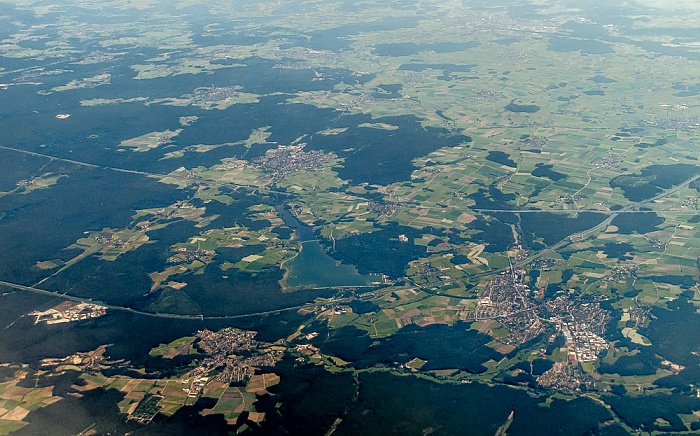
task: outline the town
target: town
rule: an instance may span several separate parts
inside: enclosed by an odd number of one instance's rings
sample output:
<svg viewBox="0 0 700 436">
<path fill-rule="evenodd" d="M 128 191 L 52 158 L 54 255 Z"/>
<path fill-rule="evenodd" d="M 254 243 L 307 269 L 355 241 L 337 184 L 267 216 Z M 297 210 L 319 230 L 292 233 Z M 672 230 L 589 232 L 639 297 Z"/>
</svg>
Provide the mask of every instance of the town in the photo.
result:
<svg viewBox="0 0 700 436">
<path fill-rule="evenodd" d="M 602 338 L 612 317 L 609 312 L 601 308 L 599 302 L 574 300 L 567 295 L 561 295 L 552 300 L 542 301 L 543 288 L 534 293 L 521 281 L 525 274 L 525 270 L 512 270 L 512 273 L 503 273 L 491 281 L 481 293 L 475 309 L 468 317 L 476 321 L 490 319 L 498 320 L 509 331 L 509 335 L 498 340 L 510 345 L 518 346 L 543 333 L 546 329 L 546 324 L 551 325 L 566 338 L 567 346 L 576 356 L 577 360 L 584 362 L 596 360 L 601 352 L 608 348 L 608 343 Z"/>
<path fill-rule="evenodd" d="M 263 171 L 272 175 L 273 180 L 279 180 L 287 175 L 297 171 L 314 169 L 337 157 L 334 153 L 326 153 L 319 151 L 304 152 L 303 148 L 307 144 L 303 143 L 295 146 L 281 146 L 280 148 L 268 151 L 265 155 L 259 157 L 253 160 L 253 167 Z"/>
<path fill-rule="evenodd" d="M 609 343 L 601 336 L 606 332 L 607 325 L 612 318 L 608 311 L 602 309 L 598 302 L 584 302 L 571 300 L 568 296 L 560 296 L 553 300 L 547 301 L 544 305 L 549 313 L 555 314 L 548 319 L 564 336 L 570 352 L 574 353 L 577 361 L 584 362 L 591 362 L 596 360 L 603 351 L 608 349 Z"/>
<path fill-rule="evenodd" d="M 277 349 L 268 343 L 258 341 L 254 339 L 256 332 L 241 330 L 228 327 L 216 333 L 206 329 L 197 332 L 199 350 L 207 356 L 199 362 L 197 367 L 188 374 L 180 383 L 190 385 L 182 390 L 191 398 L 197 397 L 210 380 L 237 385 L 244 385 L 253 374 L 255 368 L 273 367 L 281 358 L 284 352 L 284 348 Z M 215 376 L 209 377 L 212 372 L 218 372 Z"/>
</svg>

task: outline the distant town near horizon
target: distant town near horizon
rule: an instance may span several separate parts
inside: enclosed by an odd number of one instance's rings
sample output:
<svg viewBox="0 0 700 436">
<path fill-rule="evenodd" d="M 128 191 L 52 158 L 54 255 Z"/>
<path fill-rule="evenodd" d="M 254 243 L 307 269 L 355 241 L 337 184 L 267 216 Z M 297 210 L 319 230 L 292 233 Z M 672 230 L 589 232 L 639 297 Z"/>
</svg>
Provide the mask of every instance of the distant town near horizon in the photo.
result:
<svg viewBox="0 0 700 436">
<path fill-rule="evenodd" d="M 605 2 L 562 0 L 203 0 L 0 0 L 0 435 L 496 435 L 680 436 L 700 433 L 700 1 L 614 0 Z"/>
</svg>

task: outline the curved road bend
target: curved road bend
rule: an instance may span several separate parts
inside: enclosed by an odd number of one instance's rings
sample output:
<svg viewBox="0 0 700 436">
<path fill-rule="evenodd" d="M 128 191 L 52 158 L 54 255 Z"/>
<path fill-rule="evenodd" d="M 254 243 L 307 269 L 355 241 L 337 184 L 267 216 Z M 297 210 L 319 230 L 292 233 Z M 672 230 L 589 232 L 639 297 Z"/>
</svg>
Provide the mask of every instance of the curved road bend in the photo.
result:
<svg viewBox="0 0 700 436">
<path fill-rule="evenodd" d="M 550 253 L 555 252 L 570 244 L 572 236 L 578 236 L 584 238 L 592 233 L 605 229 L 617 216 L 624 213 L 645 212 L 664 212 L 662 211 L 642 211 L 634 210 L 644 205 L 672 194 L 687 186 L 700 178 L 699 174 L 676 186 L 663 191 L 653 197 L 636 202 L 631 203 L 617 211 L 611 211 L 610 215 L 602 222 L 584 231 L 573 233 L 552 246 L 546 248 L 537 253 L 522 260 L 513 263 L 511 267 L 518 267 L 526 265 Z M 482 272 L 473 275 L 470 277 L 480 278 L 505 272 L 510 270 L 511 266 Z M 449 297 L 454 295 L 437 292 L 417 284 L 409 278 L 409 282 L 428 294 Z M 431 286 L 439 286 L 452 280 L 446 280 L 432 283 Z M 496 212 L 515 213 L 519 213 L 517 211 L 507 210 L 499 210 Z M 548 211 L 528 211 L 531 212 L 550 212 Z M 569 211 L 569 213 L 576 213 L 579 211 Z M 481 210 L 475 209 L 477 211 L 488 211 L 486 209 Z"/>
</svg>

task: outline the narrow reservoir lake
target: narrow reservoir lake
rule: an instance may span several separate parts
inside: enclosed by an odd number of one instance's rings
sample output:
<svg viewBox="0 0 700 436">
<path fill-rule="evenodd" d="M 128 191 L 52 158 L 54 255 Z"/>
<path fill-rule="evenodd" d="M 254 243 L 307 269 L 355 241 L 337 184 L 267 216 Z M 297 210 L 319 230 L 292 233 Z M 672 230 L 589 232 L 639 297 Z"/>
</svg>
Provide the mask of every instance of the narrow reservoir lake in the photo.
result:
<svg viewBox="0 0 700 436">
<path fill-rule="evenodd" d="M 294 289 L 351 286 L 368 286 L 378 279 L 368 275 L 359 274 L 356 268 L 351 265 L 345 265 L 329 256 L 317 239 L 313 229 L 299 220 L 284 207 L 280 205 L 277 209 L 285 224 L 295 230 L 297 238 L 301 243 L 301 250 L 296 257 L 285 264 L 287 272 L 283 281 L 286 288 Z"/>
</svg>

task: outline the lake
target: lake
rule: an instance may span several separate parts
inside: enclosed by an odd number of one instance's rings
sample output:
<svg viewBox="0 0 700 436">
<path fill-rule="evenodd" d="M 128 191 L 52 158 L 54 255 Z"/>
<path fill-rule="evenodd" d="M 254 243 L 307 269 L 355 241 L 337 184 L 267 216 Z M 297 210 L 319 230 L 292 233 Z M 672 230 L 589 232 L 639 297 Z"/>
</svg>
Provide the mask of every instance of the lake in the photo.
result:
<svg viewBox="0 0 700 436">
<path fill-rule="evenodd" d="M 311 287 L 318 288 L 344 286 L 368 286 L 375 279 L 368 275 L 359 274 L 354 266 L 344 264 L 330 257 L 318 241 L 307 241 L 302 243 L 300 253 L 285 265 L 288 271 L 284 281 L 285 285 L 291 288 L 306 288 Z"/>
<path fill-rule="evenodd" d="M 294 229 L 296 233 L 296 239 L 301 242 L 301 248 L 299 253 L 296 257 L 285 264 L 287 271 L 282 282 L 285 287 L 293 289 L 312 288 L 320 288 L 344 286 L 369 286 L 374 279 L 368 275 L 359 274 L 355 266 L 343 264 L 329 256 L 315 236 L 313 229 L 300 221 L 283 206 L 278 206 L 277 210 L 286 225 Z"/>
</svg>

